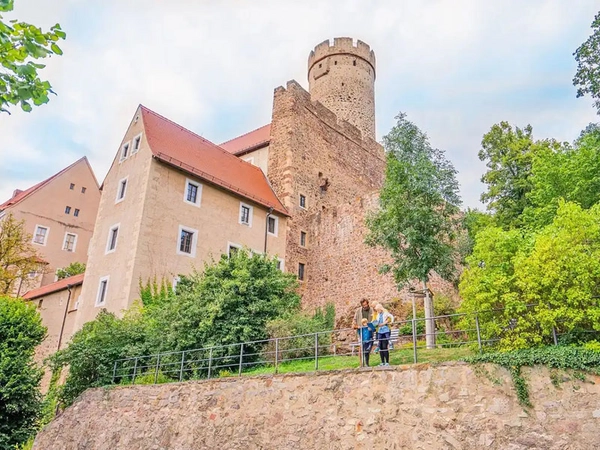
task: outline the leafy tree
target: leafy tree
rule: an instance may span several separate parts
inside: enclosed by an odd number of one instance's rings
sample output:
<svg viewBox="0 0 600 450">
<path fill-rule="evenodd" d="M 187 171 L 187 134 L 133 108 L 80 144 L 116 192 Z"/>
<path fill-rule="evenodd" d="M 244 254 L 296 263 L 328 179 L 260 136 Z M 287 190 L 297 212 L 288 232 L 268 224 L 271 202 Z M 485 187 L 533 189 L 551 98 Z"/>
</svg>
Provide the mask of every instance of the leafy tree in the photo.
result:
<svg viewBox="0 0 600 450">
<path fill-rule="evenodd" d="M 591 26 L 593 33 L 574 53 L 575 59 L 578 65 L 576 74 L 573 80 L 573 84 L 577 87 L 577 97 L 581 97 L 588 94 L 594 99 L 594 105 L 600 115 L 600 11 L 595 17 Z"/>
<path fill-rule="evenodd" d="M 381 268 L 386 272 L 391 271 L 397 284 L 402 286 L 417 278 L 425 287 L 433 270 L 447 280 L 454 275 L 458 256 L 455 246 L 456 234 L 459 227 L 458 215 L 460 202 L 456 172 L 450 161 L 446 159 L 443 151 L 433 148 L 430 144 L 427 135 L 401 113 L 396 117 L 397 123 L 383 139 L 387 155 L 386 177 L 380 195 L 380 209 L 367 220 L 369 231 L 366 241 L 369 245 L 383 247 L 391 251 L 392 263 Z M 426 321 L 429 347 L 434 343 L 433 320 Z M 425 318 L 432 317 L 434 307 L 428 294 L 425 301 Z"/>
<path fill-rule="evenodd" d="M 42 262 L 31 242 L 32 237 L 24 231 L 24 221 L 17 221 L 12 214 L 8 214 L 4 219 L 0 221 L 0 295 L 4 294 L 7 295 L 13 293 L 18 283 L 23 282 L 28 273 L 39 272 L 42 270 Z"/>
<path fill-rule="evenodd" d="M 33 61 L 54 55 L 62 55 L 62 50 L 56 43 L 66 37 L 59 24 L 54 25 L 49 31 L 45 32 L 33 25 L 15 20 L 5 21 L 1 13 L 13 10 L 15 0 L 0 0 L 0 65 L 4 70 L 0 72 L 0 112 L 9 112 L 7 108 L 11 105 L 19 104 L 23 110 L 28 112 L 32 110 L 32 104 L 37 106 L 49 102 L 48 94 L 53 92 L 50 83 L 39 78 L 38 70 L 44 68 L 42 64 Z"/>
<path fill-rule="evenodd" d="M 41 396 L 39 390 L 39 384 L 43 373 L 42 369 L 35 364 L 33 359 L 35 347 L 41 343 L 45 336 L 46 328 L 42 326 L 41 319 L 35 307 L 20 300 L 0 296 L 0 450 L 12 450 L 17 445 L 26 442 L 31 435 L 35 433 L 41 406 Z"/>
<path fill-rule="evenodd" d="M 496 222 L 502 227 L 518 226 L 522 225 L 521 215 L 528 204 L 527 194 L 532 190 L 531 174 L 534 155 L 541 151 L 561 146 L 553 140 L 533 141 L 532 128 L 529 124 L 524 128 L 512 127 L 507 121 L 492 126 L 491 130 L 483 136 L 482 147 L 478 155 L 480 160 L 485 162 L 488 170 L 480 180 L 487 185 L 487 191 L 481 195 L 481 202 L 488 203 L 487 209 L 494 213 Z"/>
<path fill-rule="evenodd" d="M 86 263 L 73 262 L 66 267 L 57 269 L 57 279 L 60 280 L 73 276 L 84 273 L 86 269 Z"/>
<path fill-rule="evenodd" d="M 494 218 L 491 214 L 482 212 L 476 209 L 469 208 L 463 213 L 462 222 L 463 227 L 466 232 L 459 236 L 459 251 L 462 257 L 460 262 L 464 265 L 466 263 L 465 258 L 470 255 L 473 251 L 477 234 L 478 233 L 486 228 L 494 225 Z"/>
</svg>

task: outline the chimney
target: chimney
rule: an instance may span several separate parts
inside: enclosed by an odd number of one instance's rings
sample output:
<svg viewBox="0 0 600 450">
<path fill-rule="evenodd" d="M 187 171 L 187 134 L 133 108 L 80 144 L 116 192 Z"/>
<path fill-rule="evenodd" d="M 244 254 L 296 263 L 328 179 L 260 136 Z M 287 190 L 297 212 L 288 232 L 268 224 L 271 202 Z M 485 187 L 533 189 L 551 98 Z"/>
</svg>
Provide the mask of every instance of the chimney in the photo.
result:
<svg viewBox="0 0 600 450">
<path fill-rule="evenodd" d="M 22 193 L 23 191 L 19 189 L 15 189 L 11 198 L 15 198 L 18 194 Z"/>
</svg>

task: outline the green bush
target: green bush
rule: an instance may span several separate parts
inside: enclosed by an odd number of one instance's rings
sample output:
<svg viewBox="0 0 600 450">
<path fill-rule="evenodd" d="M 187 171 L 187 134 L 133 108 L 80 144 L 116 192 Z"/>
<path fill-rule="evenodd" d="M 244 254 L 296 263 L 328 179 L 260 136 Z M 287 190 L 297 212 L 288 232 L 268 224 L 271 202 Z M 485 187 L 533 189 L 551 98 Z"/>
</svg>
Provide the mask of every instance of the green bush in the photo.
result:
<svg viewBox="0 0 600 450">
<path fill-rule="evenodd" d="M 39 386 L 43 373 L 42 369 L 34 363 L 34 350 L 44 339 L 46 330 L 35 307 L 21 300 L 0 296 L 0 450 L 12 450 L 18 445 L 24 444 L 35 433 L 41 410 L 41 396 L 39 390 Z"/>
</svg>

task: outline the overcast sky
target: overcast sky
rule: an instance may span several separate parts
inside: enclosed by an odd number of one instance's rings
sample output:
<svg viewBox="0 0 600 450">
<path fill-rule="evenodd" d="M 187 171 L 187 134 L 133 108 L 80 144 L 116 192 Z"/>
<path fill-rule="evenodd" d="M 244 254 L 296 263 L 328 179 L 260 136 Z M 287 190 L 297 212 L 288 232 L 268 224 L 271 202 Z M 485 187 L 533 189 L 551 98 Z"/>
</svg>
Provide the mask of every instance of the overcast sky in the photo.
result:
<svg viewBox="0 0 600 450">
<path fill-rule="evenodd" d="M 486 167 L 476 158 L 483 133 L 502 119 L 520 126 L 531 124 L 536 138 L 550 137 L 571 142 L 589 122 L 599 121 L 589 98 L 576 99 L 572 79 L 576 66 L 571 53 L 591 34 L 590 25 L 600 6 L 597 0 L 463 0 L 320 1 L 262 0 L 231 1 L 187 0 L 106 0 L 93 2 L 80 0 L 16 0 L 15 12 L 4 15 L 47 27 L 59 22 L 67 33 L 63 57 L 52 57 L 43 73 L 59 95 L 27 115 L 13 107 L 11 116 L 0 114 L 0 202 L 10 197 L 14 188 L 26 189 L 86 154 L 101 183 L 137 105 L 141 103 L 217 144 L 270 122 L 273 89 L 293 78 L 307 88 L 306 65 L 309 52 L 318 42 L 337 36 L 352 36 L 370 44 L 377 56 L 376 109 L 378 140 L 390 129 L 399 110 L 429 135 L 433 145 L 446 151 L 458 170 L 464 206 L 478 207 L 483 186 L 479 180 Z"/>
</svg>

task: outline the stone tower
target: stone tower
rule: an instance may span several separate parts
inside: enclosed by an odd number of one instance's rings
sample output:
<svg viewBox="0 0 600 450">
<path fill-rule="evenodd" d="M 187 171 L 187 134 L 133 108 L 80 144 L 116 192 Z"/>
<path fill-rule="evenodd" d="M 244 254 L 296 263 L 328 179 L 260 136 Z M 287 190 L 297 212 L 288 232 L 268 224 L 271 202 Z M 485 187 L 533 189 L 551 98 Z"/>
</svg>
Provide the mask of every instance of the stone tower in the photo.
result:
<svg viewBox="0 0 600 450">
<path fill-rule="evenodd" d="M 345 120 L 354 125 L 362 131 L 364 137 L 375 139 L 375 120 L 374 87 L 376 62 L 374 53 L 367 44 L 359 40 L 355 46 L 352 38 L 343 37 L 335 39 L 332 47 L 328 39 L 316 46 L 309 56 L 308 61 L 308 69 L 309 89 L 312 100 L 319 101 L 336 114 L 339 119 Z"/>
</svg>

